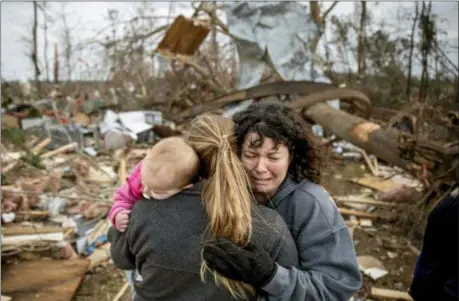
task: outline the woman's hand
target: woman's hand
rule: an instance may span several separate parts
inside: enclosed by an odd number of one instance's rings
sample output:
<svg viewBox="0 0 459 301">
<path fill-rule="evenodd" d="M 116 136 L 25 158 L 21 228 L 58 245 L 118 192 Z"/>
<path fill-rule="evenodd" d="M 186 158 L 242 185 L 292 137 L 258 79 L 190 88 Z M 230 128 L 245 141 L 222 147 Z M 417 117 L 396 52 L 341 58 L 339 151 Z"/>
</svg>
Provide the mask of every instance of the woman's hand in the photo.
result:
<svg viewBox="0 0 459 301">
<path fill-rule="evenodd" d="M 270 282 L 274 276 L 277 270 L 277 265 L 266 251 L 257 245 L 250 243 L 244 247 L 240 247 L 228 240 L 223 238 L 217 238 L 216 240 L 206 244 L 203 249 L 203 257 L 208 267 L 218 272 L 222 275 L 233 280 L 242 281 L 252 285 L 256 288 L 261 288 Z"/>
</svg>

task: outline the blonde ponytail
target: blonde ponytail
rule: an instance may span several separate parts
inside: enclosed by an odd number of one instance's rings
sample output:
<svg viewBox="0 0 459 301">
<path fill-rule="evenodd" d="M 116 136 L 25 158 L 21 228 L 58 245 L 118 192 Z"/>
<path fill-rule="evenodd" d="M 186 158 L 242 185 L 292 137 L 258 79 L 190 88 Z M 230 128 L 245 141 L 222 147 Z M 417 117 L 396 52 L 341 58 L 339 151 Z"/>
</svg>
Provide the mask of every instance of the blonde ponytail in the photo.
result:
<svg viewBox="0 0 459 301">
<path fill-rule="evenodd" d="M 204 167 L 202 198 L 204 206 L 209 218 L 209 227 L 211 234 L 215 237 L 225 237 L 241 247 L 250 241 L 252 231 L 252 218 L 251 214 L 252 202 L 252 195 L 249 187 L 249 180 L 242 164 L 235 151 L 236 145 L 236 138 L 234 134 L 234 125 L 231 120 L 217 115 L 203 115 L 195 118 L 192 122 L 186 138 L 188 143 L 194 148 L 201 160 Z M 211 273 L 216 284 L 224 286 L 235 298 L 247 298 L 248 293 L 254 294 L 254 288 L 246 283 L 229 279 L 212 270 L 203 262 L 201 266 L 201 279 L 205 279 L 206 270 Z"/>
</svg>

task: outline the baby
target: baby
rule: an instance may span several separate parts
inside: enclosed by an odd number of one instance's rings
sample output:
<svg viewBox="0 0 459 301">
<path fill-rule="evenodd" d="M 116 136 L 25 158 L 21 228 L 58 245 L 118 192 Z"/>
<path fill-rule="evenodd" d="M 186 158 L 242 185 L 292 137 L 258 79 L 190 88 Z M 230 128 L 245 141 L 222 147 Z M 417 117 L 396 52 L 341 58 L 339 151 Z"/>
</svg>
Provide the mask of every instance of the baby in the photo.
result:
<svg viewBox="0 0 459 301">
<path fill-rule="evenodd" d="M 109 218 L 112 224 L 118 231 L 123 232 L 127 229 L 131 209 L 135 202 L 143 197 L 148 198 L 153 198 L 158 200 L 167 198 L 190 186 L 192 181 L 198 172 L 199 166 L 199 159 L 192 147 L 187 144 L 184 138 L 176 136 L 163 139 L 154 145 L 149 151 L 146 157 L 137 165 L 133 171 L 127 178 L 125 183 L 116 191 L 114 204 L 112 206 L 109 214 Z"/>
</svg>

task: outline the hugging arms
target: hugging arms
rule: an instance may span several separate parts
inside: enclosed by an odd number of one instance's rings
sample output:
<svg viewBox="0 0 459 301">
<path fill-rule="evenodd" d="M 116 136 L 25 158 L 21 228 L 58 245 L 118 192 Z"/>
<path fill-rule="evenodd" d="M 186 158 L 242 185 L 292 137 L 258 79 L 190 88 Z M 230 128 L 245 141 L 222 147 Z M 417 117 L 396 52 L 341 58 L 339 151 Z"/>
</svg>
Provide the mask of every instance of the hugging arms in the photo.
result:
<svg viewBox="0 0 459 301">
<path fill-rule="evenodd" d="M 319 184 L 321 154 L 317 150 L 312 136 L 295 112 L 278 103 L 255 103 L 247 109 L 234 117 L 236 127 L 234 140 L 230 144 L 237 154 L 249 178 L 250 185 L 257 202 L 276 211 L 282 218 L 287 226 L 298 252 L 298 264 L 286 264 L 270 254 L 270 249 L 256 240 L 248 244 L 234 243 L 234 239 L 220 239 L 205 247 L 202 255 L 207 266 L 224 277 L 250 285 L 261 295 L 271 300 L 340 300 L 347 301 L 361 286 L 361 277 L 352 240 L 342 217 L 328 194 Z M 209 171 L 214 161 L 210 160 L 202 169 Z M 224 204 L 220 204 L 221 211 L 232 209 Z M 204 145 L 202 141 L 194 144 L 195 150 Z M 209 148 L 202 148 L 200 158 L 206 153 Z M 224 181 L 224 177 L 220 177 L 219 181 Z"/>
</svg>

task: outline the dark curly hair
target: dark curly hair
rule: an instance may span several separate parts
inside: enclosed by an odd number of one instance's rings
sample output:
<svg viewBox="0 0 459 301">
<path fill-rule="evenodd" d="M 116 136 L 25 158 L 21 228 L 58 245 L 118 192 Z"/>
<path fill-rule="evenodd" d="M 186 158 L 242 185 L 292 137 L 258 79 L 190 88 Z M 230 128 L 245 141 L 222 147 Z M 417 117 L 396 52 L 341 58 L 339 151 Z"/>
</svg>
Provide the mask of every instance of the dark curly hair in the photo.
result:
<svg viewBox="0 0 459 301">
<path fill-rule="evenodd" d="M 260 139 L 252 142 L 251 147 L 259 147 L 263 145 L 265 137 L 271 138 L 275 144 L 285 144 L 287 147 L 292 158 L 288 172 L 293 179 L 297 182 L 307 179 L 315 183 L 319 184 L 321 179 L 320 173 L 324 158 L 321 153 L 321 148 L 310 127 L 295 111 L 282 103 L 277 101 L 261 101 L 252 104 L 245 110 L 234 115 L 233 120 L 236 125 L 235 129 L 240 156 L 241 154 L 242 145 L 247 134 L 253 132 L 259 135 Z"/>
</svg>

